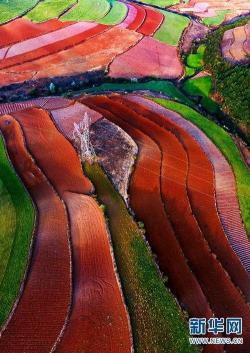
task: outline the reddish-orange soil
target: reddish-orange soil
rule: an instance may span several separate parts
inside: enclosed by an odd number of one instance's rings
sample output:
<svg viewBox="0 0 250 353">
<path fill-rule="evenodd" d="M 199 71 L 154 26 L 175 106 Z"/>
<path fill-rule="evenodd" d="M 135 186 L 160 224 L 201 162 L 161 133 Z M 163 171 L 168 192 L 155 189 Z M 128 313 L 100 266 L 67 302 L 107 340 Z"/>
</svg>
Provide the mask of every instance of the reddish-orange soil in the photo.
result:
<svg viewBox="0 0 250 353">
<path fill-rule="evenodd" d="M 111 63 L 109 71 L 109 76 L 115 78 L 132 78 L 153 77 L 171 79 L 177 78 L 181 76 L 183 69 L 178 53 L 178 48 L 160 42 L 150 37 L 144 37 L 138 44 L 119 56 Z"/>
<path fill-rule="evenodd" d="M 160 191 L 160 180 L 159 178 L 161 166 L 161 152 L 155 143 L 150 138 L 127 122 L 127 110 L 115 110 L 115 104 L 106 98 L 101 97 L 89 97 L 82 102 L 102 113 L 107 118 L 121 127 L 136 141 L 139 147 L 139 154 L 135 170 L 132 176 L 130 190 L 130 198 L 131 204 L 136 213 L 137 217 L 144 222 L 147 230 L 147 236 L 153 251 L 157 256 L 161 270 L 168 276 L 168 282 L 171 288 L 178 298 L 181 305 L 188 309 L 191 315 L 195 315 L 199 317 L 204 316 L 208 317 L 212 314 L 209 306 L 195 278 L 189 269 L 185 258 L 173 231 L 172 227 L 165 213 Z M 131 118 L 137 118 L 135 113 Z"/>
<path fill-rule="evenodd" d="M 14 166 L 30 193 L 37 207 L 38 215 L 30 267 L 21 297 L 12 317 L 0 339 L 0 353 L 50 353 L 63 328 L 66 320 L 71 299 L 70 256 L 70 249 L 67 231 L 67 215 L 62 203 L 45 177 L 35 164 L 25 148 L 23 137 L 19 124 L 10 116 L 5 115 L 0 120 L 0 129 L 4 136 L 8 152 Z"/>
<path fill-rule="evenodd" d="M 111 27 L 99 24 L 98 25 L 86 23 L 77 23 L 62 29 L 61 29 L 34 39 L 30 39 L 26 41 L 17 44 L 9 48 L 8 52 L 5 54 L 5 58 L 0 62 L 0 69 L 8 68 L 12 66 L 35 60 L 66 49 L 71 48 L 86 40 L 99 34 Z M 80 33 L 73 34 L 77 31 Z M 67 33 L 67 39 L 65 37 Z M 4 47 L 2 51 L 5 49 Z"/>
<path fill-rule="evenodd" d="M 110 249 L 109 238 L 104 217 L 101 210 L 92 198 L 82 194 L 90 192 L 92 188 L 88 179 L 84 177 L 80 162 L 72 146 L 58 131 L 47 113 L 39 109 L 34 108 L 23 112 L 16 113 L 15 118 L 21 123 L 26 140 L 27 145 L 39 165 L 43 170 L 57 192 L 64 201 L 68 211 L 73 254 L 73 298 L 70 317 L 65 332 L 56 352 L 74 352 L 99 353 L 100 349 L 104 353 L 117 352 L 130 353 L 132 344 L 130 336 L 128 318 L 115 272 Z"/>
<path fill-rule="evenodd" d="M 19 18 L 7 24 L 0 26 L 0 48 L 6 46 L 22 41 L 27 39 L 32 38 L 54 31 L 72 24 L 72 22 L 62 22 L 56 19 L 53 19 L 46 22 L 40 23 L 34 23 L 28 20 L 21 18 Z"/>
<path fill-rule="evenodd" d="M 150 36 L 153 35 L 160 26 L 162 23 L 164 19 L 164 15 L 161 13 L 157 11 L 155 11 L 150 8 L 146 7 L 145 9 L 146 13 L 146 16 L 144 21 L 141 26 L 137 29 L 138 32 L 146 36 Z"/>
<path fill-rule="evenodd" d="M 36 108 L 32 108 L 27 110 L 15 113 L 13 115 L 21 125 L 26 139 L 27 146 L 31 151 L 38 165 L 42 170 L 46 171 L 46 175 L 56 188 L 61 196 L 65 190 L 84 194 L 92 192 L 92 185 L 88 179 L 83 174 L 80 165 L 80 161 L 75 151 L 69 142 L 56 128 L 49 116 L 48 113 L 41 109 Z"/>
<path fill-rule="evenodd" d="M 93 199 L 87 196 L 69 193 L 66 193 L 64 198 L 69 210 L 69 214 L 71 226 L 74 261 L 74 294 L 72 308 L 72 313 L 67 327 L 63 337 L 56 350 L 56 353 L 82 352 L 87 353 L 108 353 L 112 352 L 119 353 L 131 353 L 131 343 L 127 319 L 114 271 L 105 221 L 101 210 Z"/>
<path fill-rule="evenodd" d="M 69 76 L 75 74 L 81 74 L 88 71 L 101 70 L 106 69 L 112 60 L 117 56 L 136 44 L 140 40 L 142 36 L 138 33 L 121 28 L 115 26 L 101 34 L 91 38 L 83 43 L 79 44 L 72 48 L 23 64 L 14 66 L 9 69 L 4 69 L 0 71 L 0 85 L 7 85 L 13 83 L 19 83 L 27 80 L 61 76 Z"/>
<path fill-rule="evenodd" d="M 135 20 L 128 26 L 128 29 L 133 30 L 137 30 L 142 25 L 145 20 L 146 16 L 146 13 L 145 8 L 136 4 L 131 4 L 132 7 L 133 5 L 137 12 Z"/>
</svg>

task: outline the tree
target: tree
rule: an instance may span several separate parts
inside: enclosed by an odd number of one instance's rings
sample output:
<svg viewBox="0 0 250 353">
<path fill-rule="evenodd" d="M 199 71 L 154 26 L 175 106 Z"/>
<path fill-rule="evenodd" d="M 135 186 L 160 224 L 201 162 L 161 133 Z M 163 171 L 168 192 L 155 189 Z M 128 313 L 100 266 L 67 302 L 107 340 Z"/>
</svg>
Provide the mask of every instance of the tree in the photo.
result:
<svg viewBox="0 0 250 353">
<path fill-rule="evenodd" d="M 89 116 L 87 112 L 85 112 L 83 120 L 78 123 L 74 123 L 73 138 L 75 146 L 76 146 L 80 153 L 80 155 L 82 162 L 87 161 L 90 163 L 92 163 L 96 157 L 95 152 L 90 140 L 90 120 Z"/>
</svg>

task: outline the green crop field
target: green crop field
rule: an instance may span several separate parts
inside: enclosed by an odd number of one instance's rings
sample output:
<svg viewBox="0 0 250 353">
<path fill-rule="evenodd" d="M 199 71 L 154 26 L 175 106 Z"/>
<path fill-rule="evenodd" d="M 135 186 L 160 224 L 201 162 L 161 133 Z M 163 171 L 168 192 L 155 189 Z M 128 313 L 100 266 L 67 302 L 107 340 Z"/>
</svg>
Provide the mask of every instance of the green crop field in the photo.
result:
<svg viewBox="0 0 250 353">
<path fill-rule="evenodd" d="M 146 4 L 154 5 L 165 8 L 179 3 L 181 1 L 177 0 L 142 0 L 141 2 L 145 3 Z"/>
<path fill-rule="evenodd" d="M 0 23 L 3 23 L 22 15 L 37 4 L 38 0 L 1 0 L 0 3 Z"/>
<path fill-rule="evenodd" d="M 31 20 L 35 22 L 42 22 L 50 19 L 59 17 L 65 10 L 69 9 L 72 5 L 76 3 L 76 0 L 45 0 L 41 2 L 35 7 L 35 8 L 28 13 L 26 17 Z"/>
<path fill-rule="evenodd" d="M 186 353 L 195 352 L 195 348 L 189 345 L 188 340 L 188 329 L 183 315 L 172 294 L 166 289 L 155 265 L 154 260 L 146 245 L 141 231 L 129 213 L 123 200 L 98 164 L 95 163 L 91 165 L 85 163 L 85 172 L 90 179 L 94 184 L 98 199 L 106 206 L 106 214 L 108 218 L 116 262 L 121 279 L 127 305 L 129 310 L 131 321 L 135 347 L 135 351 L 139 353 L 159 352 L 164 353 Z"/>
<path fill-rule="evenodd" d="M 107 0 L 92 0 L 91 2 L 87 0 L 79 0 L 78 4 L 70 11 L 64 16 L 60 19 L 64 20 L 77 21 L 83 20 L 81 21 L 97 21 L 105 17 L 108 13 L 110 9 L 110 2 Z"/>
<path fill-rule="evenodd" d="M 113 1 L 112 6 L 110 12 L 102 19 L 98 21 L 99 23 L 104 24 L 111 25 L 115 25 L 120 23 L 125 19 L 128 10 L 126 5 L 124 3 L 116 2 L 118 1 L 114 2 Z"/>
<path fill-rule="evenodd" d="M 189 25 L 190 21 L 187 17 L 183 16 L 173 13 L 165 11 L 161 11 L 164 15 L 165 18 L 163 23 L 159 29 L 157 31 L 153 37 L 157 39 L 168 44 L 176 46 L 178 45 L 181 38 L 183 32 L 188 25 Z"/>
<path fill-rule="evenodd" d="M 20 287 L 27 265 L 30 246 L 34 227 L 35 213 L 32 202 L 27 192 L 15 172 L 6 154 L 4 142 L 2 137 L 0 137 L 0 207 L 1 211 L 0 222 L 0 254 L 1 258 L 0 277 L 0 326 L 2 326 L 8 317 L 18 294 Z"/>
<path fill-rule="evenodd" d="M 207 26 L 217 26 L 221 24 L 224 20 L 225 19 L 225 15 L 230 11 L 226 10 L 219 10 L 221 11 L 217 11 L 217 15 L 213 17 L 208 17 L 203 19 L 203 23 Z"/>
<path fill-rule="evenodd" d="M 196 125 L 210 138 L 221 151 L 232 167 L 235 175 L 240 206 L 241 212 L 245 227 L 249 237 L 250 237 L 250 187 L 249 189 L 250 181 L 250 173 L 244 162 L 243 162 L 239 151 L 229 134 L 215 123 L 209 120 L 196 111 L 189 107 L 179 103 L 168 100 L 151 98 L 157 103 L 182 115 L 182 116 Z"/>
</svg>

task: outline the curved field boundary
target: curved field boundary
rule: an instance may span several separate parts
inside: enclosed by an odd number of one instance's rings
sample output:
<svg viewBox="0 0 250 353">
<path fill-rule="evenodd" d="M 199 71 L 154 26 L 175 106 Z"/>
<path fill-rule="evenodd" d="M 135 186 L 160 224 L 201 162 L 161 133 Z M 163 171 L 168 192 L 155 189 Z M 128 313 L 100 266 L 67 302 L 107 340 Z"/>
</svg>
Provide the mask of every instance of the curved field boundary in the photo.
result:
<svg viewBox="0 0 250 353">
<path fill-rule="evenodd" d="M 129 117 L 126 109 L 104 97 L 89 97 L 83 101 L 88 106 L 100 112 L 107 118 L 125 130 L 135 141 L 138 145 L 139 149 L 139 153 L 134 172 L 132 175 L 130 187 L 130 203 L 138 218 L 144 222 L 147 233 L 147 238 L 153 251 L 157 256 L 160 267 L 164 274 L 168 276 L 168 282 L 171 289 L 174 292 L 182 306 L 188 310 L 190 314 L 199 317 L 211 315 L 211 311 L 204 295 L 196 279 L 188 267 L 187 261 L 180 247 L 164 209 L 164 205 L 161 197 L 160 182 L 161 158 L 161 152 L 155 142 L 143 133 L 137 128 L 133 126 L 130 120 L 137 118 L 136 112 Z M 167 250 L 171 248 L 171 252 Z M 189 287 L 189 291 L 185 290 Z M 178 268 L 175 264 L 178 263 Z"/>
<path fill-rule="evenodd" d="M 199 129 L 193 124 L 185 119 L 180 115 L 168 110 L 153 102 L 138 96 L 129 96 L 129 99 L 131 99 L 170 119 L 186 130 L 189 134 L 193 136 L 203 149 L 213 165 L 215 177 L 215 182 L 216 198 L 219 215 L 226 234 L 231 245 L 234 250 L 239 257 L 246 270 L 250 273 L 250 243 L 243 225 L 239 208 L 235 178 L 233 172 L 224 156 L 209 138 Z"/>
<path fill-rule="evenodd" d="M 132 78 L 153 77 L 169 79 L 176 79 L 182 75 L 183 69 L 178 53 L 178 49 L 176 47 L 164 44 L 150 37 L 144 37 L 139 43 L 114 59 L 109 68 L 109 76 L 115 78 Z M 143 63 L 143 65 L 138 65 L 138 63 Z"/>
<path fill-rule="evenodd" d="M 13 83 L 18 83 L 28 80 L 62 76 L 69 76 L 73 74 L 81 74 L 85 72 L 97 70 L 105 70 L 115 57 L 127 50 L 141 39 L 141 35 L 138 33 L 114 26 L 114 27 L 71 48 L 30 62 L 14 66 L 10 70 L 4 69 L 0 71 L 0 85 L 7 85 Z"/>
<path fill-rule="evenodd" d="M 103 18 L 97 21 L 99 23 L 107 25 L 117 25 L 122 23 L 126 18 L 129 10 L 126 4 L 122 2 L 116 1 L 115 0 L 112 4 L 111 8 L 107 15 Z"/>
<path fill-rule="evenodd" d="M 58 131 L 47 113 L 40 109 L 34 108 L 23 112 L 16 113 L 15 117 L 20 123 L 23 129 L 27 144 L 37 162 L 65 203 L 70 216 L 71 233 L 73 252 L 73 300 L 70 317 L 63 336 L 55 351 L 58 352 L 80 351 L 95 353 L 112 351 L 127 353 L 131 352 L 131 343 L 128 323 L 128 319 L 115 273 L 110 250 L 109 237 L 107 231 L 104 217 L 100 209 L 92 198 L 83 195 L 92 191 L 92 183 L 83 175 L 80 161 L 73 147 L 63 135 Z M 61 157 L 62 150 L 65 158 Z"/>
<path fill-rule="evenodd" d="M 246 316 L 244 319 L 246 325 L 250 325 L 250 311 L 248 306 L 244 301 L 238 288 L 234 286 L 226 273 L 220 263 L 212 253 L 208 245 L 202 236 L 201 232 L 195 232 L 195 221 L 189 231 L 187 227 L 191 225 L 191 219 L 186 218 L 186 224 L 180 224 L 178 230 L 175 227 L 175 233 L 179 240 L 185 255 L 186 255 L 192 270 L 197 277 L 201 286 L 211 305 L 214 310 L 216 315 L 223 315 L 224 317 L 237 315 L 237 311 Z M 204 235 L 206 228 L 203 227 L 201 214 L 194 207 L 198 206 L 200 211 L 199 202 L 194 203 L 196 194 L 191 184 L 194 180 L 196 191 L 200 184 L 195 176 L 195 169 L 197 165 L 194 158 L 199 157 L 199 161 L 202 163 L 201 155 L 199 155 L 199 147 L 195 148 L 194 140 L 186 133 L 173 124 L 165 124 L 166 118 L 154 115 L 149 111 L 149 120 L 145 119 L 141 115 L 137 115 L 137 119 L 132 119 L 132 125 L 140 127 L 149 136 L 155 140 L 162 150 L 164 164 L 164 144 L 166 154 L 171 144 L 166 133 L 161 128 L 157 128 L 157 124 L 163 124 L 164 128 L 172 129 L 181 141 L 181 143 L 186 145 L 188 153 L 187 185 L 185 173 L 181 176 L 180 172 L 175 175 L 176 170 L 180 169 L 180 164 L 183 169 L 182 155 L 178 153 L 178 147 L 175 143 L 173 147 L 178 159 L 177 163 L 174 163 L 175 173 L 172 173 L 171 167 L 168 162 L 168 155 L 166 155 L 165 164 L 167 170 L 165 175 L 162 167 L 161 178 L 168 177 L 179 181 L 184 187 L 183 191 L 179 190 L 178 194 L 174 193 L 178 199 L 176 208 L 172 212 L 168 206 L 171 220 L 175 219 L 178 224 L 180 218 L 186 216 L 180 210 L 182 202 L 189 198 L 193 212 L 196 216 Z M 166 204 L 174 200 L 169 200 L 168 195 L 168 189 L 174 185 L 167 183 L 162 183 L 162 193 L 167 190 L 166 200 Z M 245 329 L 246 340 L 244 346 L 244 351 L 250 348 L 250 336 L 247 329 Z M 200 200 L 205 193 L 202 187 L 198 195 Z M 128 100 L 127 104 L 134 112 L 134 105 Z M 192 246 L 190 246 L 190 240 L 186 235 L 187 233 L 192 235 Z M 204 154 L 203 160 L 205 163 L 206 157 Z M 120 98 L 114 97 L 116 102 Z M 136 108 L 136 112 L 140 111 L 140 108 Z M 213 209 L 212 203 L 209 211 Z M 120 100 L 124 105 L 124 99 Z M 188 196 L 186 193 L 186 185 L 188 192 Z M 176 212 L 180 216 L 176 218 Z M 202 168 L 204 174 L 206 169 Z M 180 197 L 181 201 L 177 204 Z M 126 115 L 129 116 L 129 110 Z M 155 124 L 149 121 L 153 120 Z"/>
<path fill-rule="evenodd" d="M 121 278 L 130 315 L 134 338 L 134 348 L 136 352 L 145 353 L 156 351 L 163 353 L 185 353 L 191 353 L 194 349 L 188 343 L 187 339 L 188 333 L 185 322 L 175 298 L 171 292 L 167 290 L 156 266 L 152 255 L 142 235 L 141 231 L 131 215 L 129 213 L 123 200 L 101 168 L 96 162 L 91 165 L 85 164 L 85 171 L 95 186 L 98 199 L 106 206 L 106 213 L 109 219 L 109 224 L 117 265 Z"/>
<path fill-rule="evenodd" d="M 0 210 L 0 233 L 1 243 L 0 256 L 1 260 L 0 273 L 0 329 L 5 324 L 13 308 L 21 289 L 29 261 L 29 254 L 31 247 L 32 238 L 35 225 L 35 211 L 30 197 L 28 193 L 15 172 L 13 167 L 8 157 L 2 135 L 0 133 Z"/>
<path fill-rule="evenodd" d="M 136 31 L 146 36 L 152 36 L 161 25 L 164 20 L 164 17 L 162 13 L 156 11 L 151 9 L 151 8 L 146 7 L 145 9 L 146 13 L 146 16 L 144 21 L 140 27 L 136 29 L 138 30 Z"/>
<path fill-rule="evenodd" d="M 2 51 L 5 59 L 0 61 L 0 69 L 5 69 L 15 65 L 21 64 L 39 59 L 73 47 L 87 40 L 100 34 L 109 29 L 109 27 L 102 25 L 97 25 L 93 23 L 85 23 L 81 22 L 48 34 L 16 44 L 8 49 L 6 53 L 4 54 L 5 48 L 0 50 L 0 56 Z"/>
<path fill-rule="evenodd" d="M 2 0 L 0 4 L 0 24 L 4 24 L 16 19 L 24 15 L 38 4 L 40 0 L 21 0 L 23 1 L 17 0 L 11 0 L 11 2 L 7 0 Z"/>
<path fill-rule="evenodd" d="M 127 4 L 126 2 L 127 10 L 127 15 L 123 22 L 118 25 L 119 26 L 125 28 L 127 28 L 131 30 L 131 28 L 135 27 L 135 26 L 137 22 L 137 18 L 138 12 L 136 8 L 136 7 L 131 4 Z"/>
<path fill-rule="evenodd" d="M 160 41 L 170 45 L 178 46 L 184 31 L 189 25 L 191 20 L 184 16 L 178 15 L 178 14 L 165 11 L 161 11 L 164 17 L 164 20 L 162 24 L 159 29 L 158 29 L 154 35 L 154 38 Z"/>
<path fill-rule="evenodd" d="M 220 150 L 231 166 L 235 177 L 237 190 L 237 194 L 239 201 L 241 213 L 244 224 L 248 237 L 250 234 L 250 202 L 249 204 L 250 196 L 249 188 L 250 182 L 250 174 L 248 169 L 242 159 L 239 150 L 227 132 L 210 120 L 207 119 L 196 111 L 191 108 L 179 103 L 162 99 L 150 98 L 164 107 L 172 110 L 183 116 L 201 129 L 214 143 Z"/>
<path fill-rule="evenodd" d="M 111 9 L 111 6 L 110 1 L 106 0 L 91 0 L 91 3 L 87 0 L 79 0 L 76 6 L 69 11 L 63 16 L 61 18 L 62 20 L 79 21 L 91 21 L 98 22 L 98 20 L 102 19 L 108 14 Z"/>
<path fill-rule="evenodd" d="M 136 10 L 136 17 L 134 21 L 128 28 L 128 29 L 137 31 L 136 30 L 141 27 L 145 20 L 146 16 L 146 12 L 145 8 L 136 4 L 132 4 L 129 6 L 133 6 Z"/>
<path fill-rule="evenodd" d="M 37 207 L 39 220 L 37 225 L 30 268 L 20 300 L 7 326 L 0 339 L 0 353 L 16 352 L 17 346 L 19 351 L 30 353 L 49 353 L 60 335 L 65 323 L 71 298 L 71 273 L 69 241 L 67 231 L 67 216 L 62 203 L 45 177 L 36 166 L 25 148 L 22 132 L 18 123 L 10 115 L 4 115 L 0 121 L 0 128 L 4 136 L 9 155 L 16 169 L 30 193 Z"/>
<path fill-rule="evenodd" d="M 20 18 L 9 23 L 5 25 L 0 26 L 0 48 L 12 45 L 25 40 L 43 35 L 60 29 L 70 25 L 72 22 L 60 22 L 59 20 L 55 19 L 45 22 L 46 23 L 35 24 L 30 21 Z"/>
<path fill-rule="evenodd" d="M 43 0 L 45 1 L 40 1 L 33 9 L 26 14 L 26 18 L 34 22 L 44 22 L 54 18 L 58 18 L 75 4 L 77 3 L 77 0 Z"/>
</svg>

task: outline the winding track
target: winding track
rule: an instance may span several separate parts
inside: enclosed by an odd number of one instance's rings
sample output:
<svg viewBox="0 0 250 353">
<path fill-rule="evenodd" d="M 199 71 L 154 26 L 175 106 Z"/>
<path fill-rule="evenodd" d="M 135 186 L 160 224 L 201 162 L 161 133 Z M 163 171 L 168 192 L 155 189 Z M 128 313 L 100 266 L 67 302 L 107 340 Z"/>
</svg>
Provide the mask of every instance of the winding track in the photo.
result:
<svg viewBox="0 0 250 353">
<path fill-rule="evenodd" d="M 55 352 L 76 352 L 97 353 L 101 351 L 105 353 L 115 352 L 120 353 L 131 353 L 131 342 L 128 319 L 126 309 L 122 299 L 121 292 L 115 272 L 110 250 L 109 237 L 102 212 L 96 203 L 91 197 L 83 195 L 92 191 L 92 185 L 82 172 L 80 161 L 70 143 L 58 131 L 47 113 L 41 109 L 33 108 L 22 112 L 15 113 L 14 115 L 21 125 L 29 148 L 38 164 L 42 169 L 64 202 L 69 213 L 71 235 L 73 250 L 73 297 L 71 314 L 62 339 L 57 347 Z M 65 158 L 61 156 L 62 150 Z"/>
<path fill-rule="evenodd" d="M 13 315 L 0 339 L 0 353 L 49 353 L 61 332 L 66 320 L 71 299 L 71 287 L 70 250 L 67 229 L 67 216 L 64 206 L 44 175 L 36 166 L 27 150 L 19 124 L 11 116 L 5 115 L 0 120 L 0 128 L 4 136 L 9 155 L 17 171 L 30 193 L 37 207 L 38 218 L 31 262 L 24 289 Z"/>
</svg>

